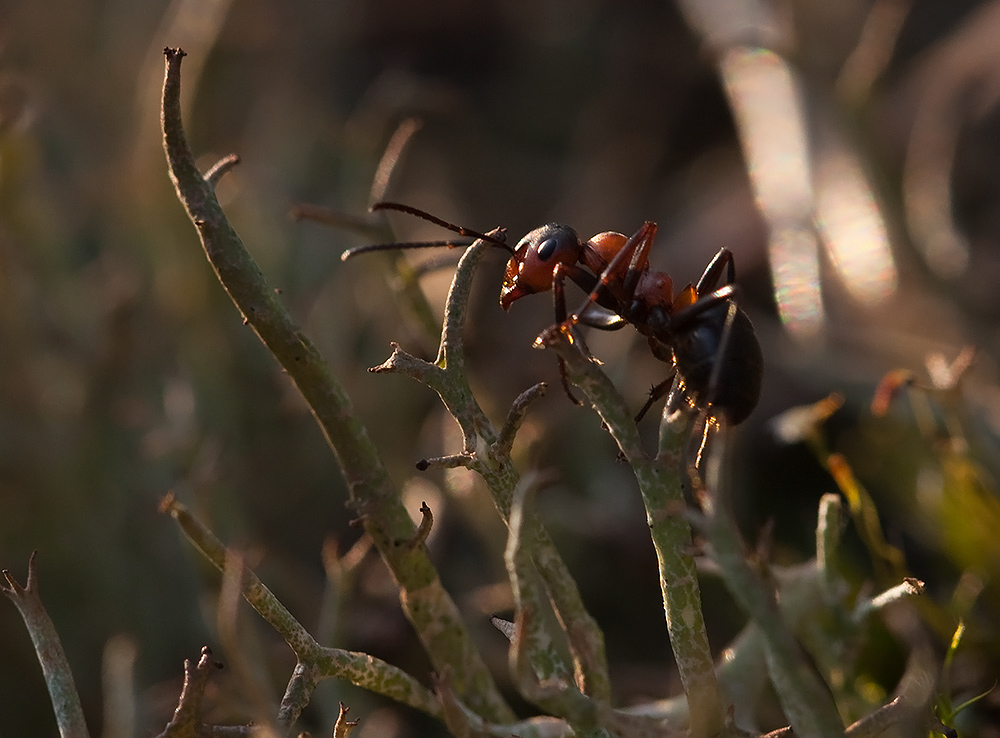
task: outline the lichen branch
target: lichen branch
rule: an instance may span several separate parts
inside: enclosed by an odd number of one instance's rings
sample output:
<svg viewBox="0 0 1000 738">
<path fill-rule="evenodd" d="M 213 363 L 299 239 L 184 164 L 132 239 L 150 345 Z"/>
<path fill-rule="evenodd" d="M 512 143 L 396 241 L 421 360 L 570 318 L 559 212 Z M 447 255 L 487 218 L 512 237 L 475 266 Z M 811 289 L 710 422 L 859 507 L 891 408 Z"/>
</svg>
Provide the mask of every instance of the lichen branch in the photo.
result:
<svg viewBox="0 0 1000 738">
<path fill-rule="evenodd" d="M 547 384 L 543 382 L 531 387 L 516 398 L 510 409 L 496 441 L 491 449 L 491 453 L 496 456 L 503 455 L 509 455 L 513 445 L 514 439 L 531 405 L 545 394 L 547 390 Z"/>
<path fill-rule="evenodd" d="M 433 363 L 417 360 L 393 343 L 393 352 L 388 360 L 372 371 L 401 373 L 422 383 L 436 391 L 449 412 L 457 421 L 463 434 L 463 453 L 421 462 L 417 468 L 428 468 L 431 464 L 467 466 L 482 476 L 503 519 L 508 521 L 513 497 L 519 478 L 509 454 L 513 435 L 529 403 L 541 394 L 541 387 L 531 388 L 515 401 L 503 432 L 498 433 L 475 399 L 465 374 L 463 332 L 472 281 L 477 265 L 492 246 L 478 240 L 468 248 L 457 266 L 445 307 L 445 316 L 437 358 Z M 576 584 L 540 522 L 533 517 L 526 525 L 524 537 L 534 540 L 530 547 L 534 564 L 541 575 L 557 616 L 565 632 L 570 650 L 574 657 L 577 681 L 584 685 L 584 691 L 600 702 L 610 702 L 610 687 L 602 632 L 584 606 Z"/>
<path fill-rule="evenodd" d="M 636 425 L 626 404 L 610 380 L 581 348 L 581 343 L 571 327 L 565 324 L 547 329 L 539 338 L 535 345 L 554 349 L 564 362 L 570 382 L 581 390 L 602 419 L 635 473 L 647 513 L 647 519 L 658 561 L 665 614 L 670 641 L 688 702 L 692 736 L 713 736 L 722 729 L 724 712 L 717 683 L 701 606 L 700 590 L 694 558 L 691 554 L 691 532 L 689 524 L 676 510 L 684 508 L 683 485 L 684 464 L 669 463 L 683 457 L 684 435 L 674 432 L 670 438 L 676 446 L 670 452 L 662 446 L 657 459 L 650 459 L 643 450 Z"/>
<path fill-rule="evenodd" d="M 796 735 L 833 738 L 842 736 L 844 729 L 829 691 L 816 675 L 813 667 L 807 662 L 791 627 L 778 605 L 774 584 L 767 581 L 759 570 L 752 566 L 745 546 L 726 505 L 717 503 L 706 488 L 698 494 L 704 500 L 701 530 L 712 547 L 714 559 L 719 566 L 728 589 L 740 608 L 744 610 L 761 634 L 761 643 L 767 670 L 783 709 Z"/>
<path fill-rule="evenodd" d="M 229 154 L 221 159 L 207 171 L 204 176 L 207 182 L 214 188 L 225 174 L 232 170 L 236 166 L 240 163 L 240 157 L 236 154 Z"/>
<path fill-rule="evenodd" d="M 340 678 L 435 716 L 440 715 L 440 705 L 431 693 L 412 677 L 396 667 L 366 654 L 321 646 L 281 603 L 250 568 L 243 567 L 241 587 L 242 596 L 289 645 L 299 661 L 279 710 L 278 724 L 286 727 L 291 725 L 308 702 L 313 688 L 324 678 Z M 226 547 L 182 505 L 170 496 L 164 502 L 161 507 L 172 516 L 195 547 L 223 573 L 232 557 Z"/>
<path fill-rule="evenodd" d="M 194 738 L 202 734 L 202 704 L 206 688 L 212 674 L 223 666 L 212 658 L 212 651 L 207 646 L 202 648 L 201 656 L 196 664 L 192 664 L 189 659 L 184 661 L 184 682 L 177 706 L 171 720 L 157 738 Z"/>
<path fill-rule="evenodd" d="M 55 714 L 61 738 L 87 738 L 88 733 L 79 697 L 67 659 L 54 625 L 39 597 L 35 563 L 37 552 L 33 552 L 29 559 L 26 583 L 23 587 L 8 570 L 4 569 L 2 574 L 8 586 L 0 586 L 0 590 L 13 601 L 26 625 L 42 669 Z"/>
<path fill-rule="evenodd" d="M 198 171 L 184 135 L 180 111 L 180 70 L 183 51 L 165 48 L 166 68 L 162 105 L 164 145 L 172 179 L 180 199 L 196 227 L 207 257 L 221 282 L 246 321 L 286 371 L 307 402 L 340 465 L 354 505 L 364 521 L 364 525 L 400 587 L 400 601 L 436 669 L 452 668 L 457 692 L 474 709 L 490 720 L 509 721 L 514 715 L 503 700 L 463 624 L 458 609 L 444 589 L 423 547 L 407 552 L 394 544 L 414 535 L 413 524 L 367 432 L 355 414 L 348 397 L 313 344 L 305 336 L 246 249 L 221 209 L 210 183 Z"/>
</svg>

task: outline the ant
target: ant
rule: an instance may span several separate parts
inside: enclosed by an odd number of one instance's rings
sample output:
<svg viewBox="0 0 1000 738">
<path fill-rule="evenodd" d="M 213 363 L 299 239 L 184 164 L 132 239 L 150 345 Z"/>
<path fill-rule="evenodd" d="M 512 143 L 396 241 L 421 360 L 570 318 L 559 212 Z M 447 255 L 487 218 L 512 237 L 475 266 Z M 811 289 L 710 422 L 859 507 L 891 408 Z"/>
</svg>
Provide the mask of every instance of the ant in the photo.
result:
<svg viewBox="0 0 1000 738">
<path fill-rule="evenodd" d="M 583 242 L 571 227 L 550 223 L 530 232 L 512 249 L 504 240 L 452 224 L 416 208 L 392 202 L 378 202 L 371 210 L 394 210 L 414 215 L 461 235 L 483 240 L 510 253 L 499 302 L 506 311 L 520 297 L 553 289 L 556 326 L 569 328 L 578 323 L 602 330 L 617 330 L 630 323 L 647 339 L 654 356 L 672 366 L 671 376 L 650 390 L 649 397 L 635 418 L 637 423 L 657 400 L 669 392 L 668 408 L 676 411 L 684 401 L 716 422 L 721 418 L 732 426 L 744 421 L 758 403 L 762 376 L 762 352 L 751 321 L 738 306 L 733 253 L 722 247 L 705 269 L 696 286 L 689 284 L 675 296 L 669 274 L 651 269 L 647 259 L 658 227 L 648 220 L 630 238 L 618 232 L 603 232 Z M 463 245 L 448 241 L 434 241 L 370 245 L 350 249 L 341 254 L 343 260 L 368 251 Z M 572 314 L 567 313 L 564 284 L 567 277 L 588 294 L 582 305 Z M 581 404 L 569 389 L 564 362 L 560 357 L 560 373 L 564 389 L 574 404 Z"/>
</svg>

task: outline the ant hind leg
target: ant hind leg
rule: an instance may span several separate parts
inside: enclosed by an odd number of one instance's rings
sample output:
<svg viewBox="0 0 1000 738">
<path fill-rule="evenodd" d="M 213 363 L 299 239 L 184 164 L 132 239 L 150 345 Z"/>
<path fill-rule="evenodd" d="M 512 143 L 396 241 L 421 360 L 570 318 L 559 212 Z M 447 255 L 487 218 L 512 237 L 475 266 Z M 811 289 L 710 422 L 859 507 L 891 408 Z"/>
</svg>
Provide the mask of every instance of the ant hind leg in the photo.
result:
<svg viewBox="0 0 1000 738">
<path fill-rule="evenodd" d="M 703 296 L 709 292 L 715 290 L 725 269 L 725 280 L 723 285 L 729 285 L 735 283 L 735 270 L 733 253 L 728 249 L 722 247 L 708 265 L 697 283 L 696 290 L 699 297 Z"/>
<path fill-rule="evenodd" d="M 709 439 L 713 429 L 719 429 L 719 420 L 705 412 L 699 412 L 692 427 L 688 451 L 686 455 L 688 459 L 687 468 L 688 475 L 691 485 L 692 495 L 697 503 L 704 508 L 705 502 L 702 498 L 706 493 L 705 477 L 703 473 L 705 457 L 708 451 Z"/>
<path fill-rule="evenodd" d="M 655 402 L 664 396 L 670 393 L 672 400 L 676 378 L 676 374 L 672 372 L 669 377 L 660 383 L 653 386 L 650 390 L 646 401 L 635 417 L 635 422 L 639 423 Z M 668 400 L 668 407 L 670 404 L 670 400 Z"/>
</svg>

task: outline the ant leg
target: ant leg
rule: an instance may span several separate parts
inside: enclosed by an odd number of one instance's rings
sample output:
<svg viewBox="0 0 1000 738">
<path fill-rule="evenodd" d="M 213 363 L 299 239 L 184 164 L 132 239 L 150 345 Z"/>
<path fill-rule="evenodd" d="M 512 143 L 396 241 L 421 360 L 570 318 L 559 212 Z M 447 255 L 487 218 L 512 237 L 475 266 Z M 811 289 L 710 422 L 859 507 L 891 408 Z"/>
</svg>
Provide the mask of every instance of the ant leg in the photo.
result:
<svg viewBox="0 0 1000 738">
<path fill-rule="evenodd" d="M 633 247 L 634 251 L 622 281 L 623 293 L 623 303 L 627 305 L 632 301 L 642 272 L 648 268 L 648 255 L 652 247 L 656 232 L 656 224 L 648 220 L 625 244 L 623 251 Z"/>
<path fill-rule="evenodd" d="M 584 311 L 577 316 L 578 322 L 582 324 L 599 330 L 610 331 L 619 330 L 629 323 L 621 315 L 600 306 L 595 303 L 591 303 Z"/>
<path fill-rule="evenodd" d="M 622 277 L 623 292 L 621 302 L 626 307 L 632 301 L 637 283 L 643 269 L 647 263 L 647 259 L 656 231 L 656 224 L 648 220 L 636 233 L 631 236 L 599 275 L 596 283 L 572 318 L 576 323 L 591 304 L 598 302 L 601 297 L 608 295 L 610 284 L 626 263 L 628 264 Z"/>
<path fill-rule="evenodd" d="M 709 406 L 714 402 L 720 383 L 721 372 L 728 349 L 733 330 L 733 326 L 739 315 L 738 301 L 739 295 L 739 289 L 734 283 L 729 284 L 700 299 L 686 310 L 691 311 L 691 319 L 699 313 L 724 302 L 728 302 L 728 308 L 719 341 L 709 378 L 707 395 L 705 399 Z M 704 303 L 705 307 L 696 312 L 693 310 Z"/>
<path fill-rule="evenodd" d="M 709 289 L 714 289 L 722 275 L 722 269 L 726 268 L 726 276 L 725 285 L 732 285 L 735 281 L 735 266 L 732 251 L 722 247 L 705 269 L 696 286 L 696 291 L 699 297 L 703 296 Z"/>
<path fill-rule="evenodd" d="M 567 272 L 564 264 L 558 264 L 553 272 L 553 289 L 556 326 L 566 326 L 568 330 L 572 330 L 572 323 L 567 321 L 567 317 L 564 282 Z M 582 401 L 574 395 L 570 388 L 565 361 L 560 355 L 558 361 L 560 379 L 564 392 L 571 402 L 576 405 L 583 405 Z"/>
<path fill-rule="evenodd" d="M 565 360 L 560 356 L 558 359 L 559 370 L 561 383 L 565 394 L 572 403 L 576 405 L 580 406 L 584 403 L 572 393 L 568 378 Z"/>
<path fill-rule="evenodd" d="M 672 373 L 669 377 L 660 383 L 652 387 L 645 403 L 635 417 L 635 422 L 638 424 L 654 403 L 669 392 L 672 392 L 676 379 L 675 373 Z"/>
<path fill-rule="evenodd" d="M 598 329 L 610 331 L 622 329 L 628 323 L 622 316 L 599 305 L 595 302 L 586 302 L 583 308 L 571 316 L 567 315 L 565 296 L 565 278 L 568 277 L 586 292 L 590 293 L 597 288 L 599 278 L 577 265 L 558 263 L 553 271 L 553 289 L 556 321 L 558 325 L 566 322 L 579 323 Z"/>
<path fill-rule="evenodd" d="M 705 400 L 710 406 L 714 401 L 719 387 L 719 380 L 733 330 L 733 326 L 739 315 L 738 301 L 739 289 L 737 285 L 730 283 L 709 294 L 699 298 L 696 302 L 681 310 L 675 315 L 673 324 L 674 330 L 681 330 L 707 311 L 722 304 L 728 303 L 728 308 L 720 336 L 719 342 L 708 383 L 708 391 Z M 744 315 L 743 320 L 747 320 Z"/>
<path fill-rule="evenodd" d="M 656 231 L 656 223 L 647 221 L 626 243 L 597 278 L 576 265 L 557 264 L 553 272 L 553 289 L 556 324 L 563 329 L 572 330 L 572 326 L 579 322 L 606 330 L 614 330 L 623 326 L 627 322 L 619 312 L 617 321 L 614 316 L 595 316 L 590 309 L 603 296 L 607 295 L 613 277 L 627 260 L 629 264 L 623 279 L 625 306 L 631 301 Z M 571 315 L 567 315 L 564 284 L 567 275 L 586 290 L 589 284 L 588 295 L 579 308 Z M 564 390 L 574 404 L 582 404 L 570 391 L 564 360 L 559 358 L 560 374 Z"/>
<path fill-rule="evenodd" d="M 577 283 L 590 284 L 595 277 L 577 266 L 560 263 L 553 270 L 553 295 L 556 326 L 572 331 L 573 324 L 580 321 L 586 325 L 604 330 L 616 330 L 627 324 L 622 318 L 612 313 L 606 314 L 589 314 L 585 312 L 571 316 L 567 315 L 565 292 L 565 279 L 567 275 Z M 560 380 L 566 396 L 576 405 L 583 405 L 582 401 L 575 396 L 570 387 L 565 362 L 562 357 L 558 357 Z M 590 359 L 589 352 L 583 342 L 576 338 L 576 343 Z"/>
<path fill-rule="evenodd" d="M 553 293 L 555 320 L 556 324 L 561 324 L 565 323 L 567 319 L 567 315 L 564 283 L 566 274 L 563 263 L 557 264 L 553 272 Z"/>
<path fill-rule="evenodd" d="M 558 262 L 553 270 L 553 294 L 556 324 L 562 324 L 568 322 L 577 322 L 576 315 L 570 316 L 567 311 L 565 292 L 565 281 L 567 276 L 579 285 L 582 280 L 585 289 L 593 289 L 594 277 L 578 266 Z"/>
<path fill-rule="evenodd" d="M 707 402 L 711 405 L 714 401 L 717 393 L 723 360 L 727 352 L 733 325 L 739 312 L 735 300 L 731 299 L 719 343 L 708 384 Z"/>
<path fill-rule="evenodd" d="M 671 328 L 675 331 L 681 331 L 704 313 L 722 303 L 730 301 L 735 303 L 739 290 L 735 284 L 728 284 L 710 293 L 699 297 L 696 301 L 673 314 L 671 318 Z"/>
<path fill-rule="evenodd" d="M 700 412 L 692 428 L 692 432 L 689 442 L 693 446 L 697 438 L 697 447 L 692 457 L 690 447 L 688 453 L 689 460 L 687 467 L 688 476 L 691 483 L 692 495 L 703 508 L 705 502 L 700 498 L 706 492 L 702 474 L 702 462 L 707 449 L 709 436 L 714 423 L 712 419 L 705 413 Z"/>
</svg>

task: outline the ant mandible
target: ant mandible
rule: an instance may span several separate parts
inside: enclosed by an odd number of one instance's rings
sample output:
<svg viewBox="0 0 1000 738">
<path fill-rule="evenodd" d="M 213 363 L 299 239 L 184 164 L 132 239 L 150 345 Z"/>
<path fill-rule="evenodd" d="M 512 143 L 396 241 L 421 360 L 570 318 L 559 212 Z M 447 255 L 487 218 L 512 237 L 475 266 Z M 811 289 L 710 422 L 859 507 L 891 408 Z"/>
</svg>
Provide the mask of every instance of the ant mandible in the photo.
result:
<svg viewBox="0 0 1000 738">
<path fill-rule="evenodd" d="M 393 210 L 408 213 L 467 237 L 483 240 L 511 252 L 499 301 L 505 311 L 520 297 L 553 289 L 556 326 L 572 327 L 576 322 L 602 330 L 617 330 L 630 323 L 646 338 L 655 357 L 673 366 L 670 376 L 650 390 L 649 397 L 635 418 L 640 421 L 655 401 L 669 392 L 668 407 L 676 409 L 684 400 L 713 419 L 735 425 L 746 419 L 759 401 L 762 373 L 762 352 L 751 321 L 738 306 L 733 255 L 726 247 L 719 250 L 695 285 L 689 284 L 675 296 L 670 275 L 650 268 L 648 257 L 658 226 L 649 220 L 631 237 L 615 232 L 603 232 L 584 242 L 568 225 L 548 224 L 529 232 L 513 249 L 503 240 L 447 222 L 416 208 L 392 202 L 378 202 L 371 210 Z M 462 245 L 449 241 L 435 241 L 370 245 L 349 249 L 342 254 L 343 260 L 368 251 Z M 581 306 L 572 314 L 567 313 L 564 284 L 567 277 L 589 294 Z M 574 403 L 581 404 L 569 389 L 564 362 L 560 359 L 560 373 L 565 392 Z"/>
</svg>

